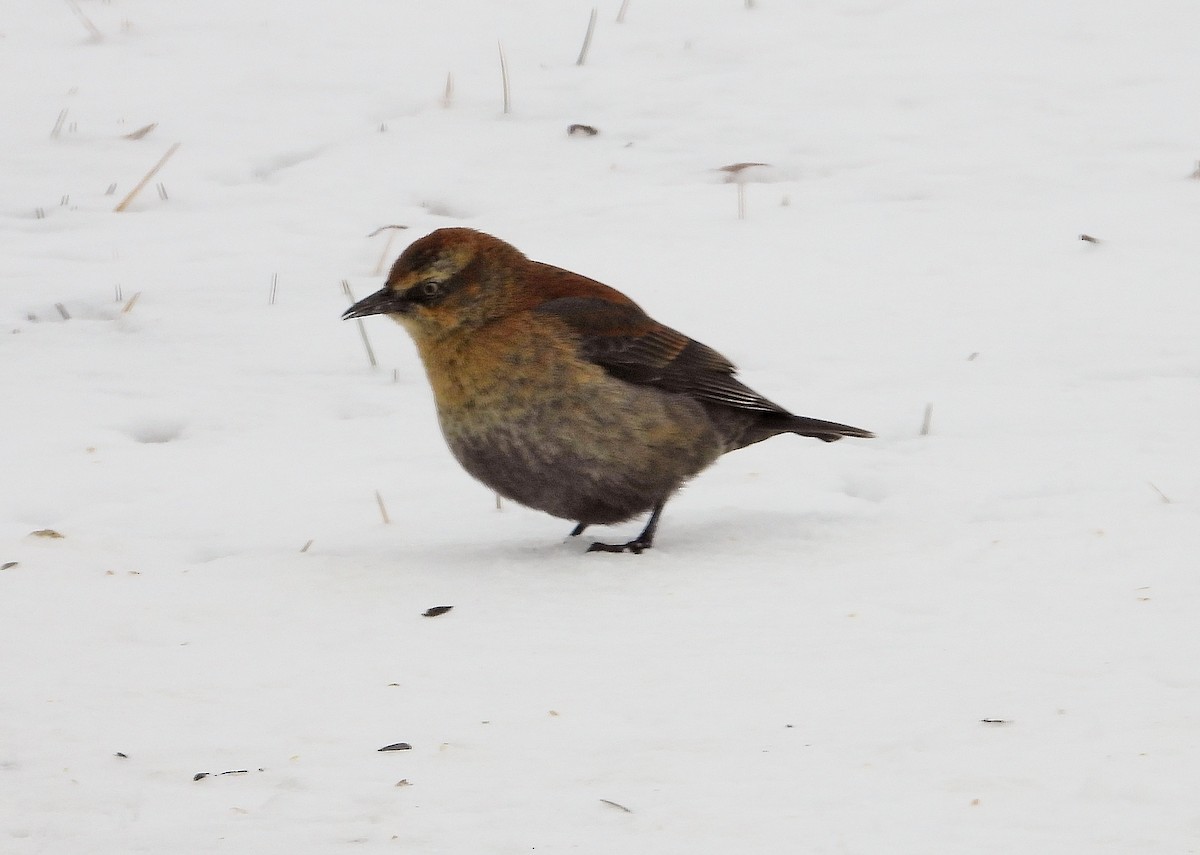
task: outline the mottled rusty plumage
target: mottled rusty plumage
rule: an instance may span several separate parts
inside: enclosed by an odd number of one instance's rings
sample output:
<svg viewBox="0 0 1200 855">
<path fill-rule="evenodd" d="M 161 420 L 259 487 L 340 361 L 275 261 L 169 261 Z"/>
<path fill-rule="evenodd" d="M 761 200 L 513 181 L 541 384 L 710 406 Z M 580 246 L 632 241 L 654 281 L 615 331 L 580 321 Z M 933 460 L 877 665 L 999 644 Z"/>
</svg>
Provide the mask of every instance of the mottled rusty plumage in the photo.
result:
<svg viewBox="0 0 1200 855">
<path fill-rule="evenodd" d="M 463 227 L 437 230 L 409 246 L 393 265 L 383 289 L 353 306 L 344 317 L 387 314 L 407 329 L 427 370 L 443 434 L 454 456 L 469 473 L 508 499 L 578 523 L 574 535 L 590 524 L 617 523 L 651 510 L 651 519 L 639 538 L 621 545 L 593 544 L 592 549 L 639 552 L 651 545 L 662 506 L 681 485 L 725 453 L 787 431 L 831 442 L 844 436 L 871 437 L 870 431 L 794 415 L 736 380 L 733 364 L 719 353 L 651 319 L 629 297 L 595 280 L 529 258 L 499 238 Z"/>
</svg>

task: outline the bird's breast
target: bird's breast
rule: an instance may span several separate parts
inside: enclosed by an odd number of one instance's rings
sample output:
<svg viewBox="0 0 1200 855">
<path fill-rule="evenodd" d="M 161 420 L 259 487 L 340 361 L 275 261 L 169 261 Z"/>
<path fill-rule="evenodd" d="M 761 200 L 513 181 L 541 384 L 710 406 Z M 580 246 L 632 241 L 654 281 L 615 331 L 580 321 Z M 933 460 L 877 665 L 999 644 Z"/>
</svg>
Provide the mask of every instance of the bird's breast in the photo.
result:
<svg viewBox="0 0 1200 855">
<path fill-rule="evenodd" d="M 420 349 L 440 416 L 463 429 L 475 431 L 529 417 L 534 410 L 567 406 L 588 390 L 594 395 L 607 377 L 602 369 L 579 358 L 573 341 L 538 330 L 531 325 L 511 322 L 492 324 L 467 334 L 447 338 Z"/>
<path fill-rule="evenodd" d="M 451 451 L 469 473 L 509 498 L 560 516 L 577 519 L 626 518 L 649 507 L 718 457 L 723 448 L 715 428 L 702 407 L 687 397 L 619 380 L 580 356 L 573 338 L 553 325 L 513 322 L 488 326 L 460 339 L 446 339 L 420 349 L 435 398 L 441 427 Z M 594 511 L 599 496 L 620 497 L 618 510 Z"/>
</svg>

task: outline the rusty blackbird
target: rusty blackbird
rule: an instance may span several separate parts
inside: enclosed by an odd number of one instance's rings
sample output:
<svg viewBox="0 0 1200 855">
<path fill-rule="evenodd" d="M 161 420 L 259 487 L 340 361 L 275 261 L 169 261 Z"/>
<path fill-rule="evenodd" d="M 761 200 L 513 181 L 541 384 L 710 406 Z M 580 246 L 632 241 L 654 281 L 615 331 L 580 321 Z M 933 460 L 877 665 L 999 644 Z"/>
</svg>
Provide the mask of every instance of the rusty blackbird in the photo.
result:
<svg viewBox="0 0 1200 855">
<path fill-rule="evenodd" d="M 398 257 L 382 289 L 351 306 L 344 319 L 385 313 L 403 326 L 414 340 L 431 384 L 442 432 L 453 455 L 467 472 L 509 500 L 579 523 L 570 534 L 579 535 L 588 525 L 619 523 L 649 511 L 650 519 L 637 539 L 623 544 L 592 543 L 588 551 L 639 552 L 651 547 L 665 502 L 688 480 L 724 454 L 785 432 L 832 442 L 845 436 L 867 438 L 874 434 L 856 427 L 795 415 L 736 380 L 734 364 L 716 351 L 652 319 L 623 293 L 585 276 L 526 258 L 517 248 L 489 234 L 466 228 L 442 228 L 414 242 Z"/>
</svg>

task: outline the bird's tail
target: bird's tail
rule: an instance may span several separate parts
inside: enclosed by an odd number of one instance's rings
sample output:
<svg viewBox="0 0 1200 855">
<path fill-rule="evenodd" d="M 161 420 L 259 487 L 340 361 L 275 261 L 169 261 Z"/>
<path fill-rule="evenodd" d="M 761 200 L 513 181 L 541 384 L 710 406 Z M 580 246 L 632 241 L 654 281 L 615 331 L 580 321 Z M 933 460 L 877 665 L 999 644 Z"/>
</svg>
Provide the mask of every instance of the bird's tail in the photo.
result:
<svg viewBox="0 0 1200 855">
<path fill-rule="evenodd" d="M 867 430 L 843 424 L 795 415 L 782 410 L 771 412 L 752 412 L 720 406 L 709 406 L 708 412 L 726 443 L 726 452 L 741 448 L 784 433 L 793 433 L 827 442 L 833 442 L 844 437 L 871 438 L 875 435 Z"/>
<path fill-rule="evenodd" d="M 843 437 L 871 438 L 875 436 L 871 431 L 838 423 L 800 416 L 789 415 L 786 419 L 786 427 L 782 425 L 783 430 L 803 436 L 815 438 L 825 442 L 837 441 Z"/>
</svg>

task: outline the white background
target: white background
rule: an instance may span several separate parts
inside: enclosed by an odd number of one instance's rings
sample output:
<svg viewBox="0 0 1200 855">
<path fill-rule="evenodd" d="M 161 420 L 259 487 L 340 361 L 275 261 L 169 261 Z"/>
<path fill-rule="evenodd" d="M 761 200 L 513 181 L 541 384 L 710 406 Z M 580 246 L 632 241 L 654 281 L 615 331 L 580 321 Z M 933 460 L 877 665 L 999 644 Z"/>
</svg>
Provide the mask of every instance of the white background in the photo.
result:
<svg viewBox="0 0 1200 855">
<path fill-rule="evenodd" d="M 7 853 L 255 852 L 586 853 L 1184 853 L 1200 851 L 1200 673 L 1197 662 L 1200 369 L 1198 273 L 1200 8 L 1190 0 L 1133 3 L 912 0 L 685 0 L 602 2 L 587 64 L 576 67 L 591 2 L 163 2 L 78 0 L 98 39 L 69 3 L 1 5 L 0 565 L 0 650 L 0 851 Z M 875 429 L 878 439 L 828 445 L 787 436 L 728 456 L 669 504 L 655 548 L 642 556 L 582 554 L 591 538 L 630 539 L 641 522 L 566 539 L 571 523 L 505 504 L 461 472 L 442 445 L 422 369 L 403 330 L 381 318 L 365 322 L 380 365 L 370 369 L 340 281 L 364 297 L 408 240 L 446 225 L 471 225 L 629 293 L 655 317 L 728 354 L 749 384 L 800 413 Z M 183 145 L 122 214 L 112 209 L 174 142 Z M 743 219 L 722 166 L 750 161 Z M 508 56 L 513 112 L 502 115 L 497 41 Z M 598 137 L 567 137 L 575 122 L 597 126 Z"/>
</svg>

